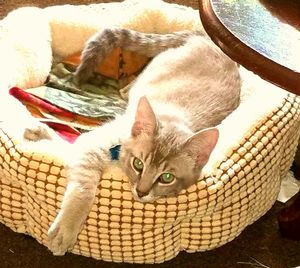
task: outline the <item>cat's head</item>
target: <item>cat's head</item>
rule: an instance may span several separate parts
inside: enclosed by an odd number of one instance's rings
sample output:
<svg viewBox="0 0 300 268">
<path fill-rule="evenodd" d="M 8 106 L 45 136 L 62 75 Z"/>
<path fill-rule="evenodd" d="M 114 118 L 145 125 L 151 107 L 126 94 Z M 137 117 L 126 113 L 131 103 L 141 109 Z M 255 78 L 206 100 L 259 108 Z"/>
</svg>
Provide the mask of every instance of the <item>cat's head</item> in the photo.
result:
<svg viewBox="0 0 300 268">
<path fill-rule="evenodd" d="M 159 198 L 176 195 L 182 190 L 197 182 L 203 166 L 207 163 L 208 159 L 218 140 L 218 130 L 215 128 L 206 129 L 194 134 L 189 134 L 181 131 L 173 124 L 169 124 L 162 126 L 158 121 L 146 97 L 142 97 L 138 104 L 134 123 L 132 127 L 131 137 L 123 143 L 120 158 L 121 163 L 131 185 L 133 194 L 135 199 L 142 202 L 152 202 Z"/>
</svg>

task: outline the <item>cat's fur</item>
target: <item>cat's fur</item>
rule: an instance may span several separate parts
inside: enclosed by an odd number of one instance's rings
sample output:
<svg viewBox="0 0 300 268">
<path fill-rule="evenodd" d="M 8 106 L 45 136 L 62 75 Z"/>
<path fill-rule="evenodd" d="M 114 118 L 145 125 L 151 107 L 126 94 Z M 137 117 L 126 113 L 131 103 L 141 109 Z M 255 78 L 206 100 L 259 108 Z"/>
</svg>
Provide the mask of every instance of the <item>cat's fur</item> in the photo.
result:
<svg viewBox="0 0 300 268">
<path fill-rule="evenodd" d="M 65 193 L 60 212 L 49 230 L 49 248 L 57 255 L 61 255 L 74 245 L 76 239 L 93 203 L 97 187 L 103 171 L 111 161 L 108 151 L 112 145 L 121 144 L 120 163 L 123 169 L 128 176 L 134 198 L 142 202 L 151 202 L 158 198 L 177 194 L 182 190 L 197 182 L 202 168 L 206 163 L 218 140 L 218 131 L 215 127 L 238 106 L 240 97 L 240 79 L 237 65 L 226 56 L 208 38 L 199 36 L 191 36 L 196 33 L 190 33 L 181 39 L 177 36 L 177 48 L 171 48 L 155 57 L 138 78 L 136 82 L 130 90 L 128 107 L 124 115 L 80 137 L 73 147 L 73 159 L 67 167 L 68 186 Z M 87 48 L 83 53 L 83 61 L 78 69 L 77 74 L 78 82 L 82 81 L 82 74 L 89 75 L 98 61 L 97 50 L 102 56 L 109 51 L 105 47 L 99 48 L 99 43 L 91 41 L 87 43 Z M 139 40 L 131 46 L 127 44 L 125 48 L 140 52 L 140 46 L 147 50 L 148 45 L 154 51 L 155 43 L 160 44 L 157 51 L 161 52 L 162 47 L 169 47 L 167 37 L 158 35 L 147 45 L 142 40 L 150 40 L 126 36 L 126 40 Z M 175 180 L 168 184 L 162 183 L 158 178 L 163 172 L 170 172 L 175 175 Z M 135 156 L 144 163 L 143 171 L 139 173 L 133 167 L 133 160 Z M 116 44 L 124 46 L 124 42 L 118 42 L 119 30 L 117 35 L 109 38 Z M 142 36 L 142 34 L 131 31 L 130 35 Z M 107 52 L 101 54 L 102 49 Z"/>
<path fill-rule="evenodd" d="M 79 84 L 86 82 L 90 78 L 91 78 L 95 69 L 98 65 L 113 49 L 113 48 L 120 47 L 125 50 L 134 51 L 149 57 L 153 57 L 169 48 L 174 48 L 184 44 L 189 37 L 197 35 L 203 35 L 203 32 L 195 30 L 191 31 L 182 31 L 166 34 L 142 33 L 128 29 L 120 28 L 107 28 L 98 32 L 89 39 L 81 55 L 81 63 L 76 72 L 76 82 Z"/>
</svg>

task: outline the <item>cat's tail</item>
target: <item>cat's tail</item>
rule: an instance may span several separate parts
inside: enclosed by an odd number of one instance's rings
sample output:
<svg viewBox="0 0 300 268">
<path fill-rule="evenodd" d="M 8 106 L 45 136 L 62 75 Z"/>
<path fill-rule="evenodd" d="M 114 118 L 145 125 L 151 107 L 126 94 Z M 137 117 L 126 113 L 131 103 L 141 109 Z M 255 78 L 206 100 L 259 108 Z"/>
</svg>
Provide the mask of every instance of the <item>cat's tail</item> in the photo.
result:
<svg viewBox="0 0 300 268">
<path fill-rule="evenodd" d="M 88 80 L 93 74 L 96 67 L 114 48 L 119 47 L 127 50 L 136 52 L 147 56 L 152 57 L 168 49 L 183 45 L 189 37 L 196 35 L 204 35 L 203 31 L 193 30 L 182 31 L 166 34 L 143 33 L 132 30 L 120 28 L 108 28 L 98 32 L 88 40 L 84 49 L 81 55 L 81 62 L 76 71 L 75 75 L 77 83 L 80 84 Z"/>
</svg>

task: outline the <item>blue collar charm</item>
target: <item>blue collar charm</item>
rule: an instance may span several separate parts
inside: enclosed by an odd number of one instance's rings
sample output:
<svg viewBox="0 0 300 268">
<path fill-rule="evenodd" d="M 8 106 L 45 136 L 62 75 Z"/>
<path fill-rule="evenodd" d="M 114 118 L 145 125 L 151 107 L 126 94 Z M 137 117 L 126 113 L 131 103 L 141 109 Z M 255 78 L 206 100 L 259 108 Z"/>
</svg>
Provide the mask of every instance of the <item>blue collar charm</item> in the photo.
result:
<svg viewBox="0 0 300 268">
<path fill-rule="evenodd" d="M 111 160 L 119 160 L 119 154 L 121 146 L 122 145 L 117 145 L 113 147 L 112 146 L 109 150 L 111 155 Z"/>
</svg>

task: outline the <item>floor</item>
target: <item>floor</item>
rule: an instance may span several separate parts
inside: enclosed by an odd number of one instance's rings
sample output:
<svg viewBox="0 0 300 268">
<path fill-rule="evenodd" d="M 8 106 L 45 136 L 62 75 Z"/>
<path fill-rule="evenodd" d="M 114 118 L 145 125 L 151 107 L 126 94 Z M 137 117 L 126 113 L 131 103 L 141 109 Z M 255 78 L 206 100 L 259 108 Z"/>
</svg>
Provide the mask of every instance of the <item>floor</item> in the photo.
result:
<svg viewBox="0 0 300 268">
<path fill-rule="evenodd" d="M 161 268 L 187 267 L 190 268 L 197 267 L 214 268 L 257 267 L 284 268 L 290 268 L 300 266 L 300 241 L 289 240 L 282 237 L 278 230 L 277 215 L 284 205 L 277 202 L 268 213 L 255 223 L 244 230 L 241 235 L 231 242 L 217 249 L 206 252 L 190 254 L 183 252 L 171 261 L 155 266 Z M 0 223 L 0 267 L 5 268 L 28 268 L 26 267 L 35 268 L 62 268 L 66 267 L 79 268 L 83 267 L 86 268 L 94 267 L 109 268 L 153 267 L 153 265 L 142 265 L 122 264 L 99 261 L 93 259 L 71 254 L 60 257 L 53 256 L 47 248 L 41 245 L 32 238 L 25 235 L 15 233 Z M 300 168 L 297 168 L 293 170 L 299 179 Z"/>
</svg>

